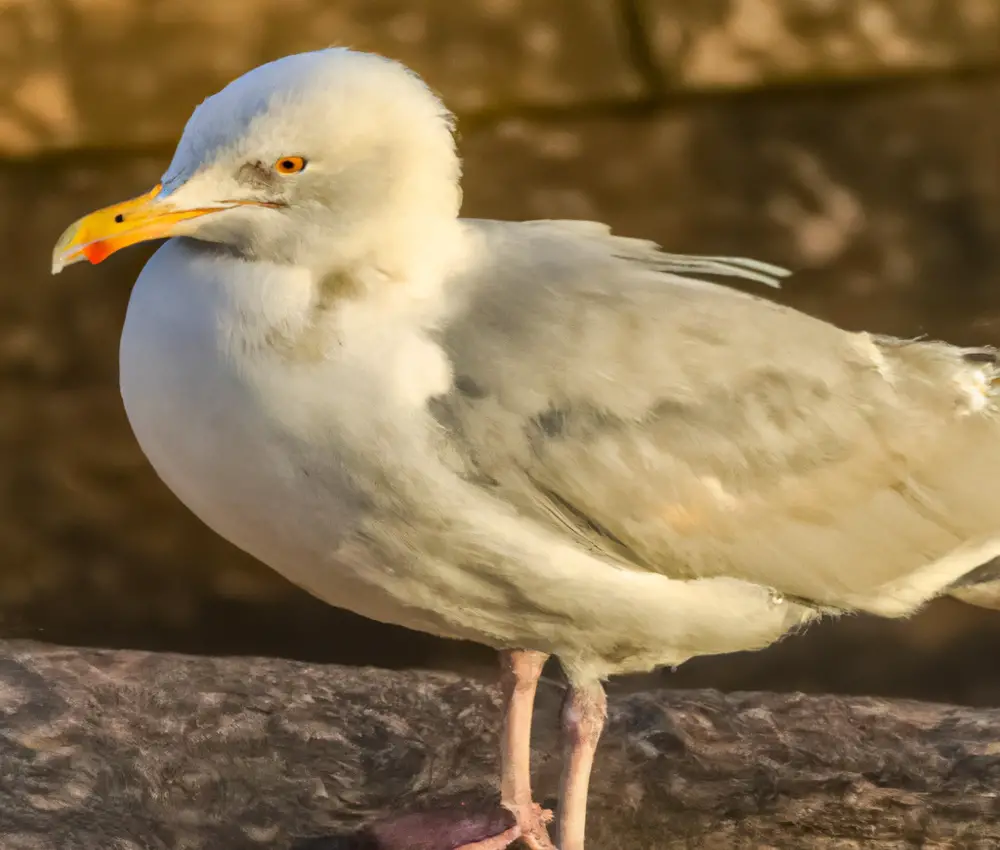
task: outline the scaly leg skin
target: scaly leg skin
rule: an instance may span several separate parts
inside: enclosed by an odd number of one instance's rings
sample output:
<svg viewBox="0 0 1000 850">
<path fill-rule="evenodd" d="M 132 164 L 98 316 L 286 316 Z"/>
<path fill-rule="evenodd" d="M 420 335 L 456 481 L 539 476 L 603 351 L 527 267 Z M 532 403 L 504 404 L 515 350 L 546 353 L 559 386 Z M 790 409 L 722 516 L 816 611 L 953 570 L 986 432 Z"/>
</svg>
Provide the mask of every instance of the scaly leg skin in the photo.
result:
<svg viewBox="0 0 1000 850">
<path fill-rule="evenodd" d="M 364 846 L 385 850 L 503 850 L 519 838 L 530 850 L 555 850 L 545 826 L 552 816 L 533 801 L 530 780 L 530 743 L 533 708 L 537 686 L 547 655 L 536 651 L 512 650 L 501 652 L 504 711 L 501 760 L 501 801 L 504 820 L 484 814 L 468 813 L 456 818 L 455 813 L 439 812 L 398 816 L 369 827 L 364 834 Z"/>
<path fill-rule="evenodd" d="M 565 758 L 561 782 L 558 815 L 558 840 L 560 850 L 584 850 L 587 801 L 591 771 L 598 742 L 607 719 L 607 702 L 604 690 L 599 682 L 592 682 L 585 685 L 572 685 L 565 701 L 562 714 Z"/>
<path fill-rule="evenodd" d="M 532 718 L 537 685 L 548 656 L 542 652 L 523 650 L 501 651 L 504 712 L 502 742 L 501 803 L 514 815 L 521 841 L 531 850 L 555 850 L 545 826 L 552 814 L 535 803 L 532 796 L 530 774 L 530 747 Z"/>
</svg>

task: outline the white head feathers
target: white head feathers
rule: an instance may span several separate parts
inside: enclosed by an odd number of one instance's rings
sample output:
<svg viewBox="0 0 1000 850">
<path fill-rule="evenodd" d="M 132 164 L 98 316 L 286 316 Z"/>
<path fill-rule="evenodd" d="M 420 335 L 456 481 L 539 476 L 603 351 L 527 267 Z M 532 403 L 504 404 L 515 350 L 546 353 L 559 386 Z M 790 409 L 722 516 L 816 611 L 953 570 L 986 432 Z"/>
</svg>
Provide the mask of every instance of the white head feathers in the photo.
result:
<svg viewBox="0 0 1000 850">
<path fill-rule="evenodd" d="M 224 243 L 253 258 L 316 267 L 331 261 L 372 260 L 394 236 L 397 247 L 426 240 L 435 222 L 455 221 L 460 203 L 460 163 L 455 149 L 452 116 L 420 78 L 399 63 L 375 55 L 335 48 L 285 57 L 250 71 L 207 99 L 193 112 L 163 180 L 164 193 L 181 206 L 247 200 L 272 203 L 273 207 L 243 206 L 201 219 L 193 237 Z M 305 163 L 299 173 L 279 174 L 274 165 L 287 156 Z"/>
</svg>

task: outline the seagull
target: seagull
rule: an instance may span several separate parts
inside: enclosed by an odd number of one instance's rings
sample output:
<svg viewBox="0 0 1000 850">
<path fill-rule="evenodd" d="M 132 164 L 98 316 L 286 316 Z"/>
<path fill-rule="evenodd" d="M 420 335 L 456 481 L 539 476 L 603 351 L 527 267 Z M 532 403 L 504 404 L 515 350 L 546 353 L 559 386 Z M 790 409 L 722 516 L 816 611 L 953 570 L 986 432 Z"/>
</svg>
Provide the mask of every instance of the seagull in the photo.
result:
<svg viewBox="0 0 1000 850">
<path fill-rule="evenodd" d="M 997 572 L 981 568 L 1000 554 L 1000 440 L 994 351 L 846 331 L 773 301 L 705 278 L 724 277 L 775 285 L 785 270 L 749 259 L 671 254 L 593 222 L 462 219 L 454 117 L 418 76 L 394 60 L 346 49 L 332 48 L 285 57 L 243 75 L 195 108 L 160 184 L 137 198 L 91 213 L 69 227 L 53 251 L 53 273 L 82 259 L 95 263 L 134 243 L 165 238 L 132 289 L 120 345 L 120 388 L 134 436 L 157 473 L 182 502 L 216 532 L 321 599 L 372 619 L 495 647 L 502 659 L 501 799 L 513 825 L 465 850 L 495 850 L 519 838 L 533 850 L 553 848 L 546 824 L 553 818 L 532 795 L 529 760 L 532 705 L 544 662 L 558 656 L 569 682 L 561 718 L 565 744 L 555 828 L 561 850 L 583 850 L 589 777 L 607 709 L 602 682 L 613 675 L 679 664 L 694 656 L 761 648 L 830 611 L 905 617 L 934 597 L 953 592 L 995 606 Z"/>
</svg>

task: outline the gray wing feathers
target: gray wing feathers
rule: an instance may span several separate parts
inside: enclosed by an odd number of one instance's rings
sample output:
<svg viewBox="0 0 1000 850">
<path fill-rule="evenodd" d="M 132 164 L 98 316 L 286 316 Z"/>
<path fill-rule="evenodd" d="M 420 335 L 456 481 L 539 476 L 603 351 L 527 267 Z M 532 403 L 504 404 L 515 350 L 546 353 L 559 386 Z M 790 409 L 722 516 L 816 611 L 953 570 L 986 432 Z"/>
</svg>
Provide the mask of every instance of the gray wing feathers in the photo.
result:
<svg viewBox="0 0 1000 850">
<path fill-rule="evenodd" d="M 776 288 L 780 287 L 780 280 L 791 273 L 782 267 L 749 258 L 704 256 L 673 254 L 662 251 L 656 243 L 649 240 L 613 235 L 609 225 L 597 222 L 566 220 L 540 220 L 522 223 L 528 227 L 546 228 L 551 233 L 563 232 L 576 239 L 586 239 L 595 244 L 607 245 L 609 255 L 624 260 L 638 263 L 659 271 L 675 274 L 693 274 L 740 278 Z"/>
<path fill-rule="evenodd" d="M 473 468 L 519 510 L 629 569 L 658 571 L 673 577 L 728 576 L 753 581 L 825 605 L 903 615 L 1000 551 L 1000 429 L 991 387 L 997 368 L 991 351 L 849 333 L 785 307 L 721 286 L 680 278 L 681 271 L 776 274 L 780 269 L 716 258 L 686 258 L 656 253 L 653 244 L 611 236 L 605 227 L 588 223 L 534 222 L 522 225 L 478 224 L 491 264 L 463 283 L 464 306 L 441 331 L 456 371 L 456 389 L 438 404 L 447 410 L 447 426 Z"/>
</svg>

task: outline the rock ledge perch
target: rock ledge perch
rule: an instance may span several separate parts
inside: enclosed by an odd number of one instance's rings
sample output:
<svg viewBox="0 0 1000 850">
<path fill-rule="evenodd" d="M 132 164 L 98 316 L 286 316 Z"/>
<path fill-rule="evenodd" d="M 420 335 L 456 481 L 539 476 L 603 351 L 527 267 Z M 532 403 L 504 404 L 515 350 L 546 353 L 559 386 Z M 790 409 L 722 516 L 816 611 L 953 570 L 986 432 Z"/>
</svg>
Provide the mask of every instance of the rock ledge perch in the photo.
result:
<svg viewBox="0 0 1000 850">
<path fill-rule="evenodd" d="M 225 850 L 378 847 L 354 831 L 376 818 L 445 805 L 471 811 L 492 800 L 499 712 L 497 692 L 487 685 L 443 675 L 318 666 L 271 659 L 203 658 L 0 642 L 0 846 L 5 850 Z M 1000 845 L 1000 712 L 875 699 L 661 691 L 612 699 L 609 730 L 600 749 L 591 799 L 590 844 L 596 850 L 775 848 L 898 850 L 905 848 L 994 848 Z M 558 687 L 545 686 L 536 719 L 536 766 L 541 797 L 556 787 Z"/>
</svg>

